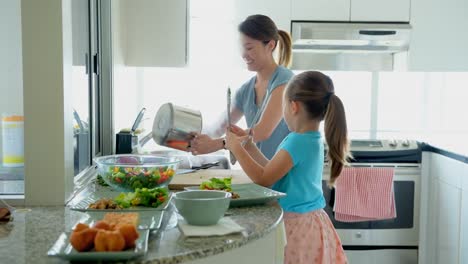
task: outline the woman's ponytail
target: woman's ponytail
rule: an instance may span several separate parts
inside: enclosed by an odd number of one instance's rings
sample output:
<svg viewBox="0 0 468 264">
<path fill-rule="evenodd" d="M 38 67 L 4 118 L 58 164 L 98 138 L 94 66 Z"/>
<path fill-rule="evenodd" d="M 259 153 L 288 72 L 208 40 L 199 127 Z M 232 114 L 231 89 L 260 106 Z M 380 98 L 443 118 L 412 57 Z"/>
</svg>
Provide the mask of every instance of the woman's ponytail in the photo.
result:
<svg viewBox="0 0 468 264">
<path fill-rule="evenodd" d="M 329 93 L 329 99 L 324 121 L 325 121 L 324 128 L 325 136 L 328 147 L 328 157 L 331 165 L 329 185 L 333 186 L 336 180 L 341 173 L 343 168 L 347 164 L 347 160 L 349 156 L 349 144 L 347 132 L 347 126 L 344 106 L 340 98 L 333 93 Z"/>
<path fill-rule="evenodd" d="M 278 60 L 278 64 L 287 67 L 290 65 L 292 56 L 292 41 L 289 33 L 285 31 L 281 30 L 278 30 L 279 39 L 278 44 L 278 52 L 279 56 Z"/>
</svg>

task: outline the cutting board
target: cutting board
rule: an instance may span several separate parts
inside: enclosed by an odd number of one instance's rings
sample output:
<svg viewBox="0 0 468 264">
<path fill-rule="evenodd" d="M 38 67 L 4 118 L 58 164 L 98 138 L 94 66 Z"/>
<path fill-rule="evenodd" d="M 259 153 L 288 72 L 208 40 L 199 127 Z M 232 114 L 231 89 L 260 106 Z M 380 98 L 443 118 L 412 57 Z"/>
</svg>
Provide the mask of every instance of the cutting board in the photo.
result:
<svg viewBox="0 0 468 264">
<path fill-rule="evenodd" d="M 207 181 L 211 178 L 221 178 L 232 177 L 232 184 L 252 183 L 252 180 L 246 175 L 244 171 L 240 170 L 211 169 L 204 170 L 199 170 L 191 173 L 181 174 L 175 174 L 171 182 L 168 187 L 172 190 L 182 190 L 186 187 L 191 186 L 199 186 L 202 182 Z"/>
</svg>

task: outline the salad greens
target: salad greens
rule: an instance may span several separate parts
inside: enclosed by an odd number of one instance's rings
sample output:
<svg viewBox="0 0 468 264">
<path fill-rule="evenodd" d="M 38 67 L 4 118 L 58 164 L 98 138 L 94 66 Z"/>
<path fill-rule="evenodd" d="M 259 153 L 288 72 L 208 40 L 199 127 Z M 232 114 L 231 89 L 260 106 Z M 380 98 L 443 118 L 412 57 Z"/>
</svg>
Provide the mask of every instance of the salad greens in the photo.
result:
<svg viewBox="0 0 468 264">
<path fill-rule="evenodd" d="M 98 174 L 96 178 L 96 181 L 99 185 L 104 186 L 110 186 L 104 181 L 102 176 Z"/>
<path fill-rule="evenodd" d="M 152 168 L 140 167 L 127 167 L 111 166 L 105 173 L 104 180 L 111 185 L 117 186 L 124 189 L 129 190 L 134 190 L 138 188 L 153 188 L 162 186 L 166 185 L 175 174 L 175 170 L 169 166 Z"/>
<path fill-rule="evenodd" d="M 117 204 L 123 208 L 128 208 L 132 206 L 140 206 L 153 207 L 157 207 L 163 203 L 168 199 L 168 190 L 165 188 L 156 188 L 152 189 L 144 188 L 137 188 L 134 192 L 124 193 L 120 193 L 114 200 Z"/>
<path fill-rule="evenodd" d="M 219 178 L 212 178 L 208 181 L 202 182 L 200 186 L 200 189 L 205 190 L 221 190 L 229 192 L 233 192 L 232 191 L 231 185 L 232 177 L 228 177 L 230 178 L 217 179 Z"/>
</svg>

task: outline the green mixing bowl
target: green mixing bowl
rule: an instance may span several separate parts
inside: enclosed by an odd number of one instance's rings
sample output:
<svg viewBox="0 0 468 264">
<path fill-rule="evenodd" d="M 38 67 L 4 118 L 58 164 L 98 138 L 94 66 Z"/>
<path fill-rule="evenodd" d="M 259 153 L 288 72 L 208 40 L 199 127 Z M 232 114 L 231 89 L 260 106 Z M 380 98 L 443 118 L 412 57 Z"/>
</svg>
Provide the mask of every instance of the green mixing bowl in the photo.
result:
<svg viewBox="0 0 468 264">
<path fill-rule="evenodd" d="M 231 198 L 231 193 L 223 191 L 211 190 L 194 190 L 192 191 L 183 191 L 175 193 L 173 197 L 177 210 L 182 216 L 188 224 L 202 226 L 215 225 L 223 217 L 229 206 Z"/>
</svg>

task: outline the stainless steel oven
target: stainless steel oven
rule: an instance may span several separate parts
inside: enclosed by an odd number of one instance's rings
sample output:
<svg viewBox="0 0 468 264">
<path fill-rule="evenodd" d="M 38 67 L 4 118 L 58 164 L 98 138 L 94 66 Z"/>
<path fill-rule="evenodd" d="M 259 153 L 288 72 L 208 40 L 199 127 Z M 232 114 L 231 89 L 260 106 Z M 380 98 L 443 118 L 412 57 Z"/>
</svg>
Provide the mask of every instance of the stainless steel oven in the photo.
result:
<svg viewBox="0 0 468 264">
<path fill-rule="evenodd" d="M 333 211 L 334 191 L 327 187 L 326 182 L 329 177 L 329 170 L 326 164 L 323 177 L 323 189 L 327 204 L 325 210 L 330 217 L 340 237 L 350 263 L 358 263 L 362 264 L 369 263 L 389 264 L 393 263 L 412 264 L 418 262 L 419 227 L 420 181 L 421 174 L 420 157 L 421 152 L 418 142 L 411 141 L 405 142 L 404 147 L 402 141 L 360 141 L 351 145 L 351 149 L 354 157 L 351 166 L 360 167 L 394 167 L 394 181 L 395 203 L 397 214 L 395 219 L 349 223 L 340 222 L 335 220 Z"/>
</svg>

